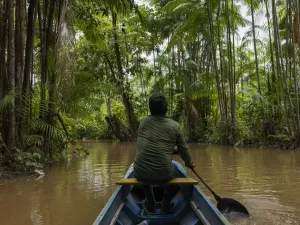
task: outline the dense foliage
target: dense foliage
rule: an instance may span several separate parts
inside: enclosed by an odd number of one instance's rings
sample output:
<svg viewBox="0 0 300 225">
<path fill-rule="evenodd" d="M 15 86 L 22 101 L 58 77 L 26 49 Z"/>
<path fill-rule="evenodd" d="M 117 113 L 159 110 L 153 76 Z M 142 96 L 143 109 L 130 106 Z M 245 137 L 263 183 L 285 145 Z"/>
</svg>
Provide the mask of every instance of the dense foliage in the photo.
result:
<svg viewBox="0 0 300 225">
<path fill-rule="evenodd" d="M 169 116 L 180 122 L 189 141 L 205 141 L 240 145 L 259 142 L 292 144 L 291 147 L 298 147 L 300 132 L 298 81 L 300 75 L 299 2 L 295 0 L 244 0 L 239 1 L 219 0 L 153 0 L 144 5 L 141 1 L 123 0 L 73 0 L 0 0 L 0 162 L 17 167 L 36 168 L 46 162 L 53 161 L 72 139 L 97 139 L 116 138 L 120 140 L 133 140 L 136 136 L 139 120 L 149 114 L 147 101 L 152 92 L 163 92 L 169 100 Z M 248 29 L 243 35 L 241 27 Z M 256 18 L 264 21 L 262 25 Z"/>
</svg>

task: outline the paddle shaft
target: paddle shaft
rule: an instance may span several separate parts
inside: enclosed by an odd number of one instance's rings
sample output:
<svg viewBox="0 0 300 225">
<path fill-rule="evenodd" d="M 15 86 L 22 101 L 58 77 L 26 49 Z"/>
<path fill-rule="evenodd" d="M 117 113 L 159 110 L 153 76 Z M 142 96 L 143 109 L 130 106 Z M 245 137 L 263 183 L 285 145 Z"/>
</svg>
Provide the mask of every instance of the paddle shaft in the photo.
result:
<svg viewBox="0 0 300 225">
<path fill-rule="evenodd" d="M 192 169 L 191 169 L 198 178 L 212 194 L 215 198 L 217 202 L 219 202 L 221 198 L 221 197 L 216 194 L 206 183 L 194 169 L 193 167 Z"/>
<path fill-rule="evenodd" d="M 215 193 L 205 182 L 196 172 L 193 168 L 191 169 L 194 173 L 199 179 L 213 195 L 217 202 L 218 202 L 217 207 L 221 212 L 227 212 L 229 209 L 229 211 L 241 213 L 246 215 L 249 216 L 249 213 L 245 206 L 243 205 L 239 202 L 233 199 L 227 198 L 222 198 L 219 196 L 215 194 Z"/>
</svg>

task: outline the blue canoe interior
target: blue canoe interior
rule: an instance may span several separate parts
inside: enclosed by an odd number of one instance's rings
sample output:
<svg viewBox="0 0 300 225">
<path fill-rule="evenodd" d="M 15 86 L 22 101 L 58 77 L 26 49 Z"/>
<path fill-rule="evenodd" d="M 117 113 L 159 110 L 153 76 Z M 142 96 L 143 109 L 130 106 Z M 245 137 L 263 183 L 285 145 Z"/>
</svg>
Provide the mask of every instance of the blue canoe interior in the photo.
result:
<svg viewBox="0 0 300 225">
<path fill-rule="evenodd" d="M 226 225 L 230 225 L 226 219 L 211 202 L 200 189 L 197 185 L 185 184 L 177 184 L 173 186 L 178 190 L 172 200 L 174 204 L 170 213 L 166 214 L 161 214 L 159 210 L 163 195 L 164 187 L 154 187 L 154 192 L 157 204 L 156 207 L 158 209 L 156 215 L 150 215 L 142 208 L 142 200 L 144 199 L 144 195 L 140 185 L 119 185 L 116 190 L 93 224 L 94 225 L 135 225 L 140 223 L 143 221 L 150 221 L 149 225 Z M 179 162 L 173 161 L 173 163 L 180 172 L 182 178 L 189 177 Z M 129 168 L 124 178 L 134 178 L 133 163 Z"/>
</svg>

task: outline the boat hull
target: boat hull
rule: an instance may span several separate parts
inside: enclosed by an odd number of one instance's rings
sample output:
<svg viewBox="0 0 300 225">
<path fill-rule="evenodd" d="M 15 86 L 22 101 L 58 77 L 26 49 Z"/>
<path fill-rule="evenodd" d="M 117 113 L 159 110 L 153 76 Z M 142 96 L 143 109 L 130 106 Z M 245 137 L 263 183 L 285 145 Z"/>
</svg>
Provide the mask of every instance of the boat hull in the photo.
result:
<svg viewBox="0 0 300 225">
<path fill-rule="evenodd" d="M 178 185 L 178 192 L 173 198 L 174 205 L 170 214 L 162 214 L 158 213 L 154 215 L 147 214 L 143 208 L 141 202 L 144 198 L 143 193 L 140 187 L 135 185 L 120 185 L 116 190 L 93 224 L 94 225 L 108 225 L 112 224 L 121 225 L 132 225 L 137 224 L 145 220 L 149 220 L 151 225 L 161 225 L 166 224 L 175 225 L 199 225 L 203 224 L 220 225 L 230 225 L 226 219 L 211 202 L 205 195 L 197 185 Z M 156 208 L 159 208 L 163 192 L 163 187 L 155 187 L 154 192 L 158 203 Z M 173 163 L 180 173 L 180 177 L 189 177 L 179 162 L 173 161 Z M 133 163 L 129 168 L 124 178 L 133 178 L 134 176 Z"/>
</svg>

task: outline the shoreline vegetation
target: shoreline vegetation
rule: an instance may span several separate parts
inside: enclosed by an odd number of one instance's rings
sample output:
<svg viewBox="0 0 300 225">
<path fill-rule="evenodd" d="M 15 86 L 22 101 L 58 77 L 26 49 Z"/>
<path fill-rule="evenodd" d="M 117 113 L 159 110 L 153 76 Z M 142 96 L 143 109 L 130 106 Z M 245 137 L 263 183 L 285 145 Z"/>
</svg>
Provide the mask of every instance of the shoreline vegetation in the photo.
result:
<svg viewBox="0 0 300 225">
<path fill-rule="evenodd" d="M 236 1 L 224 0 L 149 0 L 147 5 L 131 0 L 76 0 L 72 1 L 58 0 L 0 0 L 0 166 L 9 170 L 41 174 L 44 166 L 60 160 L 65 148 L 75 139 L 110 139 L 122 141 L 132 141 L 136 139 L 139 122 L 144 116 L 149 115 L 148 98 L 153 93 L 163 93 L 168 100 L 168 116 L 180 124 L 187 141 L 192 141 L 225 145 L 271 147 L 286 149 L 298 149 L 300 145 L 300 104 L 299 100 L 300 60 L 300 3 L 295 0 Z M 89 151 L 79 148 L 74 153 L 81 157 L 87 155 Z"/>
<path fill-rule="evenodd" d="M 234 147 L 241 148 L 258 148 L 262 150 L 266 150 L 270 149 L 275 150 L 285 150 L 292 151 L 290 150 L 296 151 L 300 150 L 295 140 L 289 140 L 287 135 L 281 135 L 273 136 L 273 135 L 267 137 L 265 141 L 261 142 L 249 142 L 245 141 L 243 144 L 237 143 L 234 145 L 228 145 L 213 142 L 201 141 L 187 141 L 187 143 L 194 143 L 202 145 L 208 145 L 212 144 L 213 145 Z M 4 185 L 8 183 L 17 181 L 19 179 L 32 176 L 40 177 L 44 175 L 43 169 L 49 167 L 52 163 L 47 165 L 43 165 L 43 167 L 38 170 L 33 170 L 25 171 L 23 169 L 16 171 L 15 168 L 9 167 L 3 167 L 0 162 L 0 185 Z M 69 153 L 73 154 L 79 157 L 83 157 L 89 154 L 89 150 L 85 148 L 80 145 L 81 143 L 92 142 L 120 142 L 116 138 L 112 139 L 107 138 L 91 139 L 84 138 L 82 139 L 74 140 L 70 143 L 65 151 L 69 151 Z M 59 163 L 65 163 L 62 159 Z M 0 161 L 1 163 L 1 156 Z"/>
<path fill-rule="evenodd" d="M 270 149 L 275 150 L 286 150 L 290 151 L 291 150 L 296 151 L 300 150 L 300 148 L 295 148 L 296 145 L 294 141 L 288 141 L 287 136 L 282 135 L 274 137 L 274 136 L 270 137 L 266 142 L 254 143 L 244 143 L 244 145 L 237 144 L 235 145 L 227 145 L 210 142 L 187 141 L 187 143 L 196 143 L 202 145 L 208 145 L 212 144 L 213 145 L 234 147 L 241 148 L 258 148 L 262 150 L 266 150 Z M 28 171 L 26 172 L 23 170 L 16 171 L 10 167 L 4 167 L 0 165 L 0 185 L 4 185 L 8 183 L 18 181 L 16 180 L 22 179 L 28 177 L 34 176 L 38 178 L 44 175 L 43 169 L 36 171 Z M 117 141 L 113 139 L 109 139 L 105 138 L 106 139 L 91 139 L 77 140 L 73 142 L 72 147 L 68 148 L 69 153 L 74 154 L 81 157 L 88 155 L 89 153 L 88 149 L 83 148 L 80 144 L 87 142 L 112 142 Z M 50 163 L 48 166 L 44 164 L 44 168 L 51 166 Z M 63 159 L 62 161 L 58 163 L 64 163 Z"/>
</svg>

